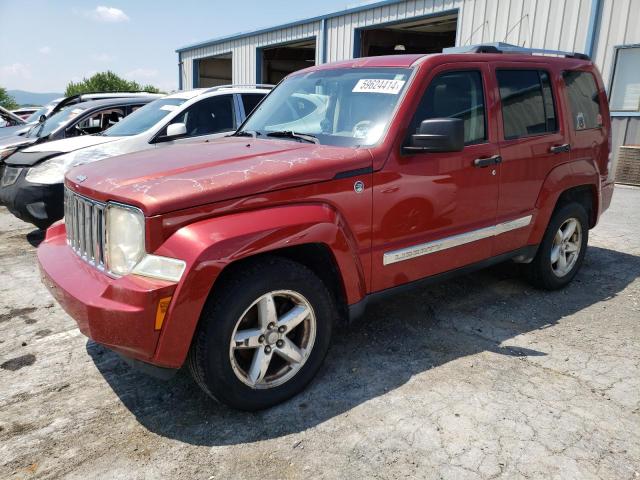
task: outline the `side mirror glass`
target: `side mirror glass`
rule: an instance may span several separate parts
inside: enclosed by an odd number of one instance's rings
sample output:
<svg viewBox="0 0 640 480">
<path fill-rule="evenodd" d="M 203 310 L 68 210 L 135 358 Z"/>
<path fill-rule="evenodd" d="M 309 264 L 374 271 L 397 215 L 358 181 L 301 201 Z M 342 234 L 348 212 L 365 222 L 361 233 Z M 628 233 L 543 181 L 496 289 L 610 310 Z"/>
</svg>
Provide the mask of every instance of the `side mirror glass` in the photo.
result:
<svg viewBox="0 0 640 480">
<path fill-rule="evenodd" d="M 45 117 L 47 116 L 43 114 L 41 115 L 40 116 L 38 122 L 41 123 L 45 122 L 47 117 Z"/>
<path fill-rule="evenodd" d="M 176 138 L 186 135 L 187 131 L 185 123 L 174 123 L 167 126 L 167 132 L 165 138 L 166 140 L 170 140 Z"/>
<path fill-rule="evenodd" d="M 463 120 L 454 118 L 435 118 L 422 121 L 417 132 L 411 135 L 409 139 L 408 145 L 402 149 L 408 153 L 431 152 L 451 152 L 462 151 L 464 147 L 464 124 Z"/>
</svg>

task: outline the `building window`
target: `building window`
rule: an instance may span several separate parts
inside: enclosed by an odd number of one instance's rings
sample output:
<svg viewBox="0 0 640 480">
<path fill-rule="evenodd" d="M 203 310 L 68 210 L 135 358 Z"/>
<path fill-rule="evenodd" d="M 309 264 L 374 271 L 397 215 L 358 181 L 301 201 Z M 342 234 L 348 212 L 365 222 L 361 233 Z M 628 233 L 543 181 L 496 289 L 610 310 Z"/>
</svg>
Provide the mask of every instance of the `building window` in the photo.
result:
<svg viewBox="0 0 640 480">
<path fill-rule="evenodd" d="M 640 71 L 638 66 L 640 65 L 640 46 L 635 47 L 626 47 L 618 49 L 614 68 L 613 79 L 610 102 L 611 111 L 629 111 L 636 112 L 640 111 Z"/>
<path fill-rule="evenodd" d="M 541 70 L 498 70 L 496 74 L 499 86 L 502 107 L 504 138 L 509 139 L 543 134 L 557 131 L 556 116 L 551 86 L 548 72 Z"/>
</svg>

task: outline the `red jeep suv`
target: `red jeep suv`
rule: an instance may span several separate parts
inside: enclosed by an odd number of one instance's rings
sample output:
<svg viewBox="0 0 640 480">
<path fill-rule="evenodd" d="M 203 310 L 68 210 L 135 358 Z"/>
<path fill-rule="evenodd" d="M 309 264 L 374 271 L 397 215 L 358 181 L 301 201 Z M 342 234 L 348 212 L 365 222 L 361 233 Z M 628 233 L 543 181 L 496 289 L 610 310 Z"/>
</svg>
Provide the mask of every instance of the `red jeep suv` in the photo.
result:
<svg viewBox="0 0 640 480">
<path fill-rule="evenodd" d="M 157 375 L 168 376 L 187 362 L 195 380 L 207 394 L 236 408 L 252 410 L 269 407 L 298 393 L 318 372 L 329 345 L 334 321 L 362 314 L 369 303 L 401 289 L 509 259 L 522 264 L 533 285 L 546 289 L 562 288 L 572 280 L 583 262 L 589 232 L 610 202 L 614 186 L 608 179 L 610 122 L 605 89 L 593 63 L 581 54 L 536 55 L 531 52 L 509 53 L 482 45 L 461 53 L 373 57 L 317 66 L 291 74 L 267 96 L 234 135 L 205 144 L 186 145 L 125 155 L 71 170 L 65 180 L 65 221 L 52 226 L 37 252 L 44 282 L 85 335 L 121 354 L 130 363 Z"/>
</svg>

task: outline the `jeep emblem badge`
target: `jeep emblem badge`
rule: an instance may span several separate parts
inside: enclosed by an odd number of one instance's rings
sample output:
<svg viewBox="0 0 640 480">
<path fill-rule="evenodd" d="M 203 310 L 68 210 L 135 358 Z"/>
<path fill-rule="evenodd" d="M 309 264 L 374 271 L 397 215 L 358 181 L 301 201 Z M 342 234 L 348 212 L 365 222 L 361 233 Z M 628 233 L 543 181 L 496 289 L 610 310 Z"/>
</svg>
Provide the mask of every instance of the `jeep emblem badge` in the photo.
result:
<svg viewBox="0 0 640 480">
<path fill-rule="evenodd" d="M 76 180 L 79 184 L 80 183 L 84 182 L 87 178 L 87 176 L 83 175 L 78 175 L 76 176 Z"/>
<path fill-rule="evenodd" d="M 354 191 L 357 193 L 361 193 L 363 192 L 365 187 L 363 182 L 361 181 L 356 181 L 354 184 Z"/>
</svg>

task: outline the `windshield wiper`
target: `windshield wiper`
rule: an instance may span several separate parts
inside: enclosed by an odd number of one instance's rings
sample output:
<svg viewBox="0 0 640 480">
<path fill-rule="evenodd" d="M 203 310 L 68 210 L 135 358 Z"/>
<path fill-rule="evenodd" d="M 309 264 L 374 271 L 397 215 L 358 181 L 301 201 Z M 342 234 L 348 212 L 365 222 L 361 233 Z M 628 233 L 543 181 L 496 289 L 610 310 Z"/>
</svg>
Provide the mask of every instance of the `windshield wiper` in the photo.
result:
<svg viewBox="0 0 640 480">
<path fill-rule="evenodd" d="M 275 131 L 267 134 L 268 137 L 283 138 L 287 138 L 304 141 L 311 143 L 318 144 L 319 142 L 318 138 L 315 135 L 299 133 L 291 131 Z"/>
<path fill-rule="evenodd" d="M 240 131 L 237 131 L 233 134 L 229 136 L 247 137 L 250 137 L 255 138 L 258 136 L 263 135 L 259 132 L 250 130 L 244 130 Z"/>
</svg>

